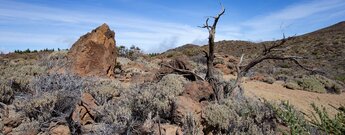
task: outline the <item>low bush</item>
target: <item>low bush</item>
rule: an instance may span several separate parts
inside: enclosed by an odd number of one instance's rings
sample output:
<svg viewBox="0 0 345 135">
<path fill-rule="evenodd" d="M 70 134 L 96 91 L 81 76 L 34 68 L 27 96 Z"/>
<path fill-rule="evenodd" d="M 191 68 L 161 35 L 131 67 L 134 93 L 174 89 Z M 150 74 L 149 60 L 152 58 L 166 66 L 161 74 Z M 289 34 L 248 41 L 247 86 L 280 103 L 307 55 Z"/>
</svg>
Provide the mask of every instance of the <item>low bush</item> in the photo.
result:
<svg viewBox="0 0 345 135">
<path fill-rule="evenodd" d="M 190 57 L 191 61 L 192 61 L 199 64 L 206 64 L 207 63 L 207 59 L 204 55 L 200 54 L 198 55 L 192 56 Z"/>
<path fill-rule="evenodd" d="M 11 104 L 13 102 L 14 98 L 14 93 L 12 89 L 8 84 L 4 82 L 0 82 L 0 102 L 7 104 Z"/>
<path fill-rule="evenodd" d="M 296 90 L 300 90 L 301 88 L 296 82 L 292 81 L 288 81 L 286 82 L 285 82 L 283 86 L 289 89 Z"/>
<path fill-rule="evenodd" d="M 313 75 L 309 76 L 302 76 L 302 78 L 299 78 L 295 79 L 299 85 L 304 90 L 321 93 L 327 93 L 325 92 L 334 93 L 340 94 L 342 92 L 341 90 L 343 86 L 335 81 L 327 78 L 323 76 L 319 75 Z"/>
<path fill-rule="evenodd" d="M 263 82 L 265 82 L 269 84 L 272 84 L 276 81 L 275 78 L 274 78 L 270 76 L 267 76 L 263 78 Z"/>
<path fill-rule="evenodd" d="M 294 109 L 294 107 L 288 102 L 281 102 L 281 104 L 277 106 L 274 106 L 274 110 L 277 116 L 277 118 L 289 128 L 289 132 L 293 135 L 298 134 L 310 134 L 309 130 L 311 130 L 308 127 L 307 122 L 304 118 L 303 114 Z M 287 134 L 289 133 L 284 133 Z"/>
<path fill-rule="evenodd" d="M 290 79 L 290 77 L 284 74 L 280 74 L 276 76 L 275 79 L 279 81 L 284 81 L 284 82 Z"/>
<path fill-rule="evenodd" d="M 45 68 L 38 65 L 36 60 L 31 60 L 33 59 L 26 60 L 22 58 L 18 58 L 20 59 L 16 59 L 10 60 L 0 65 L 0 81 L 3 82 L 10 82 L 11 87 L 15 93 L 32 93 L 31 89 L 30 88 L 30 84 L 33 78 L 42 74 L 45 73 L 46 69 Z"/>
<path fill-rule="evenodd" d="M 206 107 L 203 113 L 205 118 L 206 124 L 210 126 L 205 129 L 206 133 L 213 132 L 213 134 L 220 134 L 218 133 L 225 134 L 277 134 L 275 115 L 272 108 L 269 104 L 256 101 L 249 99 L 238 100 L 226 99 L 224 103 L 219 105 L 220 104 L 211 104 Z"/>
<path fill-rule="evenodd" d="M 80 91 L 80 92 L 85 89 L 86 85 L 83 78 L 69 74 L 60 74 L 55 73 L 51 74 L 47 74 L 36 77 L 33 80 L 30 87 L 38 93 L 38 94 L 44 92 L 57 91 L 61 90 L 66 91 Z"/>
<path fill-rule="evenodd" d="M 151 115 L 155 117 L 159 116 L 163 119 L 170 119 L 173 106 L 172 104 L 175 97 L 182 94 L 184 85 L 186 81 L 184 77 L 180 75 L 168 74 L 162 78 L 159 82 L 155 83 L 149 83 L 149 82 L 137 85 L 132 85 L 127 89 L 121 88 L 117 82 L 110 82 L 104 83 L 109 86 L 105 91 L 99 90 L 93 94 L 99 95 L 103 95 L 99 92 L 110 93 L 119 93 L 120 97 L 115 94 L 116 97 L 109 100 L 100 100 L 103 102 L 99 109 L 102 113 L 102 117 L 96 122 L 101 122 L 107 124 L 116 129 L 116 133 L 122 134 L 120 133 L 133 132 L 139 130 L 140 127 L 146 120 L 151 118 Z M 101 89 L 100 86 L 96 89 Z M 97 96 L 94 97 L 97 99 Z"/>
<path fill-rule="evenodd" d="M 57 100 L 57 92 L 53 92 L 55 93 L 46 93 L 36 96 L 32 96 L 32 97 L 27 99 L 22 102 L 24 104 L 19 108 L 17 109 L 22 110 L 25 112 L 26 116 L 30 118 L 31 119 L 37 120 L 38 122 L 43 123 L 47 122 L 51 119 L 55 104 Z"/>
<path fill-rule="evenodd" d="M 139 86 L 137 86 L 130 90 L 133 93 L 130 93 L 133 98 L 134 103 L 132 108 L 134 109 L 133 112 L 135 116 L 140 116 L 137 118 L 145 120 L 147 116 L 150 112 L 154 113 L 158 112 L 161 117 L 166 118 L 171 116 L 172 102 L 176 96 L 181 95 L 184 89 L 183 86 L 186 82 L 186 80 L 183 76 L 179 75 L 171 74 L 169 74 L 165 76 L 156 84 L 146 84 Z"/>
<path fill-rule="evenodd" d="M 231 112 L 232 110 L 228 106 L 224 105 L 222 105 L 215 103 L 216 104 L 211 104 L 207 106 L 206 107 L 203 111 L 204 118 L 208 125 L 215 129 L 220 131 L 221 130 L 227 129 L 230 123 L 230 120 L 234 120 L 236 118 L 232 118 L 232 114 L 235 112 Z"/>
<path fill-rule="evenodd" d="M 320 93 L 325 93 L 327 92 L 323 84 L 316 78 L 312 76 L 304 76 L 303 78 L 299 79 L 297 79 L 297 82 L 302 89 L 308 91 Z"/>
<path fill-rule="evenodd" d="M 340 108 L 335 108 L 338 112 L 334 117 L 330 116 L 327 111 L 325 107 L 321 106 L 321 109 L 314 104 L 311 104 L 313 111 L 311 116 L 308 116 L 310 120 L 306 120 L 301 112 L 296 111 L 293 106 L 287 102 L 283 101 L 280 105 L 276 106 L 273 106 L 274 110 L 276 113 L 277 117 L 280 121 L 282 123 L 290 129 L 287 131 L 283 131 L 284 134 L 327 134 L 342 135 L 345 131 L 345 110 L 343 106 L 339 107 Z"/>
<path fill-rule="evenodd" d="M 345 111 L 344 106 L 342 106 L 339 108 L 334 108 L 339 112 L 333 117 L 335 118 L 331 118 L 327 112 L 325 107 L 321 106 L 321 109 L 314 104 L 311 104 L 312 107 L 315 113 L 314 112 L 312 116 L 310 122 L 320 130 L 324 132 L 325 134 L 329 134 L 340 135 L 345 133 Z"/>
<path fill-rule="evenodd" d="M 98 103 L 102 105 L 109 101 L 114 99 L 115 97 L 119 97 L 121 92 L 124 88 L 122 87 L 120 82 L 118 80 L 103 79 L 99 80 L 95 80 L 91 82 L 95 85 L 87 88 L 85 88 L 84 92 L 90 93 L 96 100 L 97 102 Z"/>
<path fill-rule="evenodd" d="M 41 57 L 43 58 L 40 61 L 39 65 L 42 66 L 46 67 L 47 69 L 51 69 L 55 67 L 60 68 L 66 65 L 67 63 L 67 57 L 68 51 L 67 51 L 63 50 L 65 51 L 55 51 L 49 54 L 44 54 L 48 56 Z"/>
</svg>

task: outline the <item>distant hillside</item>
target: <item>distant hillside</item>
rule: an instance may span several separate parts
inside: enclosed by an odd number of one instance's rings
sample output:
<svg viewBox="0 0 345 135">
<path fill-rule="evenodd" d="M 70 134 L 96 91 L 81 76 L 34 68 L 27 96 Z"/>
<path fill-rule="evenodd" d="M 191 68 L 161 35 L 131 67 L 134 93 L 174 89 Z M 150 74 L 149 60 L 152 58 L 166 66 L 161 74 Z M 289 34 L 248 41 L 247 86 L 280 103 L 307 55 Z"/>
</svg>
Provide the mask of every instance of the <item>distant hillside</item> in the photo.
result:
<svg viewBox="0 0 345 135">
<path fill-rule="evenodd" d="M 341 22 L 336 24 L 313 32 L 298 36 L 293 40 L 287 42 L 286 46 L 290 46 L 290 49 L 284 53 L 291 55 L 296 55 L 308 58 L 302 61 L 302 63 L 310 67 L 319 69 L 327 73 L 326 76 L 345 82 L 345 22 Z M 245 55 L 246 60 L 253 57 L 262 50 L 262 43 L 256 43 L 244 41 L 220 41 L 216 43 L 216 52 L 220 54 L 224 54 L 231 55 L 238 57 L 242 54 L 246 54 Z M 273 74 L 279 74 L 280 72 L 289 73 L 294 73 L 294 75 L 304 74 L 305 72 L 300 71 L 291 64 L 293 63 L 284 62 L 280 62 L 268 61 L 258 66 L 255 71 Z M 173 52 L 182 53 L 186 55 L 194 55 L 198 54 L 202 52 L 202 50 L 207 50 L 207 45 L 199 47 L 194 45 L 187 45 L 174 49 L 170 50 L 163 54 L 170 54 Z M 265 44 L 271 44 L 278 41 L 269 41 Z"/>
</svg>

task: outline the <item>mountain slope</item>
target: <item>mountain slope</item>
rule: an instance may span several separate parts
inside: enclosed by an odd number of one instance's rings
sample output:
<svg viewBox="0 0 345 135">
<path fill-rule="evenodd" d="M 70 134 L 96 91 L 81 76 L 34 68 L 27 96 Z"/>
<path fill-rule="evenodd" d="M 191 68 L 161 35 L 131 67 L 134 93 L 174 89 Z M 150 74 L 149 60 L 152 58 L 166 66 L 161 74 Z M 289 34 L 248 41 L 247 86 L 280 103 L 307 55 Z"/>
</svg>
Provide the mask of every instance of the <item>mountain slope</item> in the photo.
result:
<svg viewBox="0 0 345 135">
<path fill-rule="evenodd" d="M 302 63 L 311 68 L 315 68 L 326 72 L 326 76 L 331 78 L 340 80 L 345 82 L 345 22 L 341 22 L 334 25 L 309 33 L 300 36 L 296 36 L 294 40 L 288 41 L 286 44 L 290 49 L 283 53 L 290 55 L 294 55 L 306 57 L 308 59 L 302 60 Z M 256 55 L 261 52 L 263 43 L 256 43 L 244 41 L 220 41 L 216 43 L 216 52 L 220 54 L 232 55 L 238 57 L 242 54 L 245 54 L 245 60 L 249 61 L 248 60 L 252 58 Z M 294 66 L 293 67 L 293 63 L 285 62 L 270 61 L 257 65 L 259 66 L 253 70 L 260 72 L 274 74 L 278 74 L 281 72 L 288 73 L 296 75 L 304 74 L 307 72 L 304 72 Z M 202 50 L 207 50 L 207 45 L 198 48 L 193 45 L 193 53 L 190 53 L 191 45 L 188 45 L 188 47 L 179 47 L 179 48 L 167 51 L 166 53 L 179 52 L 188 55 L 193 55 L 198 54 L 202 52 Z M 271 44 L 278 41 L 269 41 L 265 44 Z M 190 52 L 187 54 L 184 52 Z"/>
</svg>

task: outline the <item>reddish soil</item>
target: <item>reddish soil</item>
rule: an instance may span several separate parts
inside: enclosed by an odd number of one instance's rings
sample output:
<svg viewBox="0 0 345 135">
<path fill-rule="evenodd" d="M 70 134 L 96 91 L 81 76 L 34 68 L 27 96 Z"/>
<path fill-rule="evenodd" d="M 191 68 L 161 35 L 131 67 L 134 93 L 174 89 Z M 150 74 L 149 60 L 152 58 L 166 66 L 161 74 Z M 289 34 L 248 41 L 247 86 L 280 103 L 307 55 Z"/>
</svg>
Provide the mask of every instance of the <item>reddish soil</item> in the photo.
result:
<svg viewBox="0 0 345 135">
<path fill-rule="evenodd" d="M 245 89 L 245 95 L 249 96 L 250 97 L 256 97 L 261 99 L 265 99 L 272 102 L 276 102 L 278 103 L 283 100 L 283 101 L 287 101 L 288 100 L 291 104 L 295 106 L 295 108 L 303 112 L 308 115 L 310 115 L 312 110 L 311 105 L 309 104 L 314 103 L 318 106 L 325 106 L 326 108 L 329 112 L 329 114 L 333 115 L 337 112 L 334 108 L 329 105 L 332 105 L 338 107 L 341 105 L 345 105 L 345 93 L 339 94 L 325 94 L 310 92 L 299 90 L 291 90 L 284 87 L 282 85 L 283 82 L 276 82 L 273 84 L 268 84 L 263 82 L 257 81 L 248 81 L 243 84 Z"/>
</svg>

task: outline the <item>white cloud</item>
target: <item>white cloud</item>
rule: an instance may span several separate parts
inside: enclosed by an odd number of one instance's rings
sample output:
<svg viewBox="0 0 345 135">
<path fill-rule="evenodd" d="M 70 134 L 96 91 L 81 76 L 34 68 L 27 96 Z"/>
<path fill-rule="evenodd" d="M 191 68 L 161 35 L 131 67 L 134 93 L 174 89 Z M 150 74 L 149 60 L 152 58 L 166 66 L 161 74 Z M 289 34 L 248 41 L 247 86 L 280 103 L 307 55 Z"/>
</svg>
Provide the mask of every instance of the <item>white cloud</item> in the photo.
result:
<svg viewBox="0 0 345 135">
<path fill-rule="evenodd" d="M 109 24 L 116 33 L 117 44 L 129 46 L 134 45 L 138 46 L 147 52 L 152 52 L 161 51 L 189 43 L 193 43 L 201 45 L 206 44 L 208 35 L 207 30 L 194 26 L 178 23 L 162 21 L 158 18 L 152 19 L 125 13 L 118 11 L 113 11 L 105 9 L 94 10 L 95 12 L 80 10 L 71 10 L 55 8 L 12 1 L 0 1 L 0 29 L 2 28 L 0 35 L 0 43 L 6 42 L 16 44 L 23 44 L 28 43 L 32 44 L 51 45 L 53 44 L 57 45 L 68 46 L 78 39 L 80 35 L 89 31 L 99 25 L 105 22 Z M 321 21 L 319 19 L 328 19 L 334 17 L 344 16 L 345 2 L 342 0 L 314 0 L 307 3 L 297 3 L 277 11 L 273 11 L 267 14 L 263 14 L 249 19 L 241 24 L 235 24 L 227 22 L 223 22 L 218 26 L 216 40 L 236 39 L 249 40 L 269 40 L 273 38 L 281 38 L 281 26 L 288 31 L 293 27 L 302 26 L 297 24 L 307 24 L 313 21 Z M 10 29 L 6 28 L 3 24 L 10 24 L 19 25 L 36 24 L 34 25 L 43 24 L 48 25 L 47 29 L 39 28 L 43 31 L 27 31 L 18 28 Z M 171 12 L 181 12 L 175 10 Z"/>
<path fill-rule="evenodd" d="M 5 1 L 0 7 L 0 20 L 12 22 L 15 21 L 22 21 L 26 23 L 30 22 L 35 23 L 46 23 L 50 25 L 57 25 L 60 27 L 75 27 L 80 30 L 73 32 L 78 33 L 85 33 L 97 26 L 105 22 L 115 29 L 117 43 L 123 45 L 129 46 L 133 44 L 140 47 L 147 52 L 157 51 L 162 51 L 181 45 L 192 42 L 199 37 L 207 37 L 207 32 L 199 28 L 177 23 L 165 22 L 158 20 L 153 20 L 126 14 L 121 14 L 114 12 L 116 11 L 107 12 L 107 14 L 95 13 L 90 13 L 86 15 L 83 11 L 74 11 L 34 5 L 10 1 Z M 27 32 L 16 31 L 16 35 L 8 35 L 8 33 L 0 32 L 0 42 L 8 42 L 23 43 L 27 42 L 36 43 L 43 43 L 47 42 L 50 43 L 55 42 L 58 44 L 63 44 L 70 43 L 71 39 L 75 39 L 79 37 L 72 37 L 76 34 L 58 36 L 50 32 L 39 34 L 31 34 Z M 50 31 L 62 31 L 59 28 L 53 29 Z M 67 30 L 63 30 L 65 31 L 60 33 L 74 33 Z M 22 41 L 16 41 L 19 37 Z M 81 28 L 80 26 L 86 26 Z M 89 29 L 86 32 L 85 29 Z"/>
<path fill-rule="evenodd" d="M 283 32 L 289 31 L 290 28 L 295 27 L 301 27 L 302 24 L 307 27 L 308 24 L 313 22 L 318 23 L 317 19 L 325 18 L 330 16 L 334 13 L 345 15 L 344 12 L 339 12 L 337 11 L 345 8 L 345 4 L 344 0 L 314 0 L 307 3 L 300 3 L 291 5 L 281 10 L 277 11 L 267 14 L 258 16 L 248 20 L 248 21 L 241 25 L 249 31 L 244 34 L 246 38 L 250 38 L 254 40 L 270 40 L 273 38 L 281 38 Z M 295 33 L 288 33 L 291 34 L 297 34 Z M 297 33 L 300 34 L 302 33 Z"/>
</svg>

